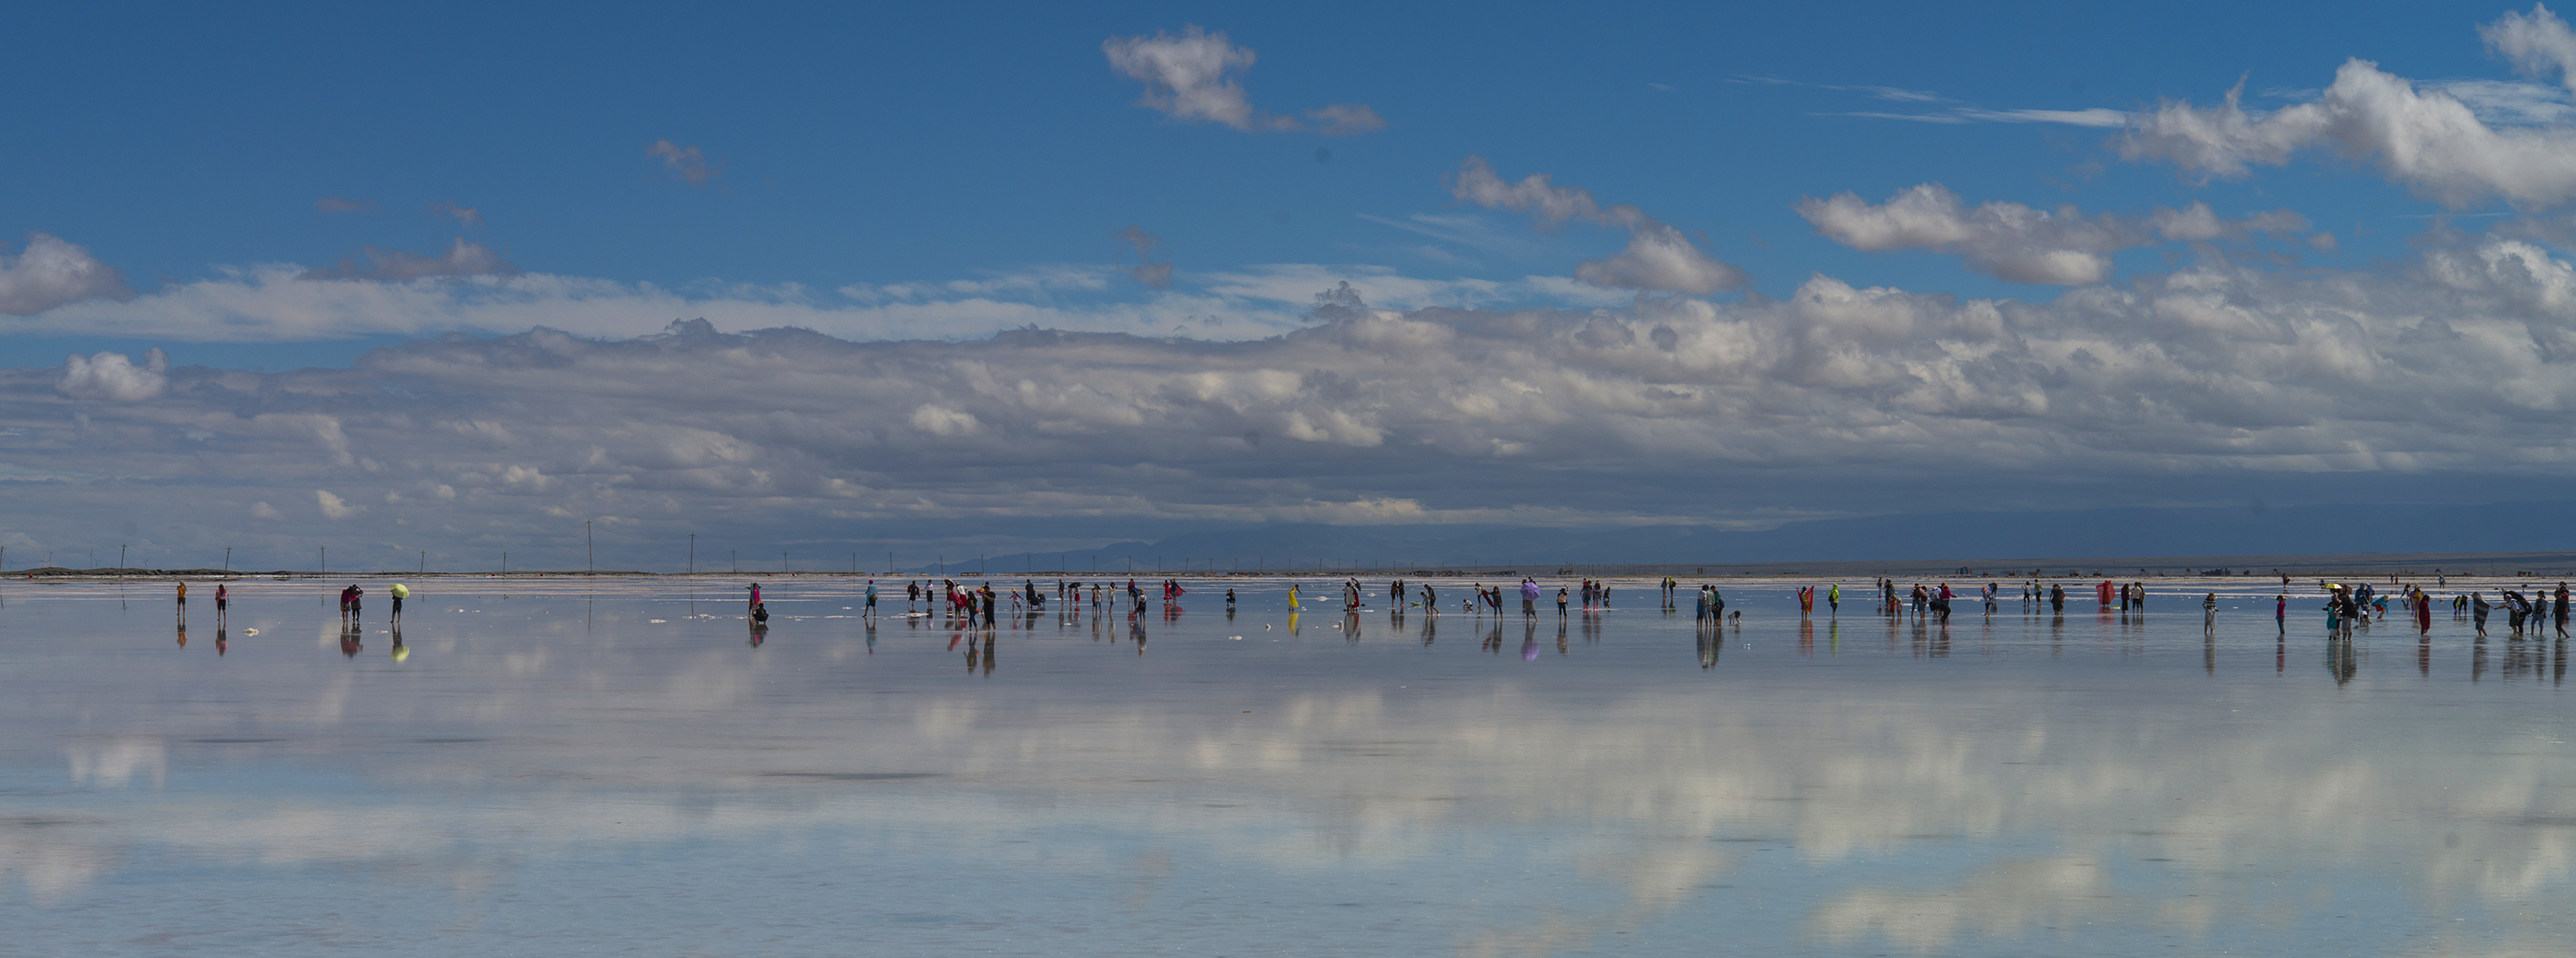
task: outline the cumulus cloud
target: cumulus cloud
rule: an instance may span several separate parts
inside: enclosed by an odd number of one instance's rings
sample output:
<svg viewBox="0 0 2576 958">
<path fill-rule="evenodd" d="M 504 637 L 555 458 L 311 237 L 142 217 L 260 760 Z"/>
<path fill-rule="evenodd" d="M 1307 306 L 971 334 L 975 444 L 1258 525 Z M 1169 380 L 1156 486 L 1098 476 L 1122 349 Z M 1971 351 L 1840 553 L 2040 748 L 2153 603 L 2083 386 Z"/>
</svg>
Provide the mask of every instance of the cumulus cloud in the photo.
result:
<svg viewBox="0 0 2576 958">
<path fill-rule="evenodd" d="M 100 352 L 88 358 L 77 355 L 67 356 L 63 373 L 57 382 L 57 389 L 64 394 L 78 398 L 125 402 L 134 402 L 158 396 L 167 386 L 168 357 L 161 349 L 148 350 L 145 362 L 138 366 L 122 353 Z"/>
<path fill-rule="evenodd" d="M 1628 229 L 1632 240 L 1618 255 L 1577 265 L 1575 279 L 1597 287 L 1705 295 L 1744 286 L 1750 279 L 1741 269 L 1709 257 L 1677 229 L 1648 216 L 1635 206 L 1624 204 L 1604 207 L 1584 188 L 1555 186 L 1547 174 L 1533 174 L 1517 182 L 1504 181 L 1482 157 L 1468 157 L 1452 182 L 1454 198 L 1488 208 L 1529 213 L 1542 228 L 1554 228 L 1572 220 Z"/>
<path fill-rule="evenodd" d="M 2479 28 L 2479 34 L 2491 50 L 2507 59 L 2519 72 L 2529 76 L 2546 77 L 2554 71 L 2566 82 L 2576 85 L 2576 35 L 2563 20 L 2543 5 L 2536 3 L 2529 14 L 2508 12 L 2497 20 Z"/>
<path fill-rule="evenodd" d="M 346 198 L 334 195 L 317 199 L 314 204 L 317 211 L 325 213 L 352 213 L 372 211 L 378 208 L 378 204 L 371 200 Z"/>
<path fill-rule="evenodd" d="M 1926 183 L 1900 191 L 1881 204 L 1872 204 L 1851 192 L 1825 199 L 1805 198 L 1795 209 L 1823 235 L 1863 251 L 1922 249 L 1960 255 L 1977 271 L 2015 282 L 2067 285 L 2095 284 L 2110 275 L 2110 253 L 2163 241 L 2245 240 L 2255 233 L 2295 234 L 2308 228 L 2304 218 L 2287 210 L 2258 213 L 2242 219 L 2224 219 L 2199 201 L 2181 209 L 2158 209 L 2140 221 L 2103 213 L 2088 219 L 2071 204 L 2049 211 L 2007 201 L 1992 201 L 1970 208 L 1943 185 Z"/>
<path fill-rule="evenodd" d="M 1162 244 L 1159 238 L 1137 226 L 1132 225 L 1117 231 L 1112 236 L 1126 248 L 1120 254 L 1120 267 L 1140 283 L 1158 290 L 1167 288 L 1171 282 L 1173 265 L 1169 259 L 1156 260 L 1155 256 Z M 1139 261 L 1138 265 L 1129 268 L 1123 262 L 1126 251 L 1132 251 Z"/>
<path fill-rule="evenodd" d="M 340 497 L 328 491 L 316 490 L 315 492 L 320 510 L 328 519 L 339 520 L 350 518 L 363 511 L 364 507 L 352 506 L 348 504 Z"/>
<path fill-rule="evenodd" d="M 0 246 L 0 313 L 27 317 L 65 304 L 98 297 L 122 301 L 132 297 L 119 271 L 93 257 L 87 249 L 41 232 L 31 232 L 23 252 L 11 257 Z"/>
<path fill-rule="evenodd" d="M 1305 119 L 1268 113 L 1252 106 L 1238 77 L 1256 62 L 1253 50 L 1233 45 L 1222 31 L 1209 33 L 1192 24 L 1177 36 L 1159 31 L 1152 36 L 1112 37 L 1101 46 L 1115 71 L 1146 86 L 1138 104 L 1186 121 L 1218 123 L 1237 130 L 1313 131 L 1328 135 L 1351 135 L 1383 129 L 1386 123 L 1366 104 L 1334 104 L 1304 111 Z"/>
<path fill-rule="evenodd" d="M 307 270 L 296 278 L 306 280 L 373 280 L 401 282 L 431 277 L 464 277 L 514 274 L 518 270 L 488 247 L 457 237 L 444 256 L 433 257 L 397 250 L 367 246 L 364 252 L 367 262 L 361 265 L 355 258 L 347 258 L 331 267 Z"/>
<path fill-rule="evenodd" d="M 2547 208 L 2576 200 L 2576 128 L 2565 124 L 2565 111 L 2499 84 L 2454 84 L 2445 88 L 2425 87 L 2380 69 L 2376 63 L 2356 58 L 2346 61 L 2320 98 L 2267 113 L 2248 110 L 2242 104 L 2242 82 L 2211 107 L 2171 100 L 2135 115 L 2117 145 L 2125 159 L 2170 162 L 2184 171 L 2207 177 L 2242 178 L 2258 165 L 2280 166 L 2307 149 L 2326 147 L 2348 158 L 2375 163 L 2386 176 L 2454 209 L 2497 199 L 2524 208 Z M 2526 73 L 2564 72 L 2576 49 L 2565 23 L 2543 6 L 2528 14 L 2510 14 L 2480 29 L 2488 44 Z M 2501 126 L 2497 120 L 2546 121 L 2546 125 Z"/>
<path fill-rule="evenodd" d="M 722 175 L 723 163 L 710 164 L 700 148 L 694 145 L 683 147 L 667 139 L 658 139 L 646 149 L 646 156 L 662 160 L 666 172 L 695 186 L 707 186 Z"/>
<path fill-rule="evenodd" d="M 442 338 L 371 350 L 354 368 L 262 373 L 174 365 L 151 402 L 93 403 L 76 422 L 58 412 L 72 368 L 0 371 L 0 415 L 56 470 L 154 481 L 150 507 L 228 515 L 325 489 L 451 546 L 547 525 L 549 514 L 635 516 L 643 528 L 671 529 L 718 514 L 736 528 L 876 527 L 1008 516 L 1200 522 L 1388 514 L 1374 503 L 1399 503 L 1420 522 L 1496 521 L 1577 501 L 1564 522 L 1707 518 L 1706 488 L 1767 509 L 1847 508 L 1852 496 L 2050 502 L 2279 479 L 2311 486 L 2322 476 L 2445 477 L 2444 485 L 2562 481 L 2576 465 L 2576 443 L 2554 432 L 2576 401 L 2576 269 L 2541 245 L 2474 235 L 2424 249 L 2393 270 L 2247 268 L 2214 251 L 2175 271 L 2080 287 L 2042 303 L 1956 298 L 1812 277 L 1788 297 L 1734 302 L 1632 296 L 1591 308 L 1391 308 L 1378 291 L 1404 285 L 1359 273 L 1309 284 L 1296 294 L 1294 331 L 1242 342 L 1020 328 L 977 340 L 850 341 L 792 327 L 731 334 L 694 321 L 652 337 L 589 339 L 548 329 L 492 339 Z M 31 530 L 84 522 L 85 485 L 22 493 Z M 83 388 L 103 390 L 114 361 L 90 357 Z"/>
</svg>

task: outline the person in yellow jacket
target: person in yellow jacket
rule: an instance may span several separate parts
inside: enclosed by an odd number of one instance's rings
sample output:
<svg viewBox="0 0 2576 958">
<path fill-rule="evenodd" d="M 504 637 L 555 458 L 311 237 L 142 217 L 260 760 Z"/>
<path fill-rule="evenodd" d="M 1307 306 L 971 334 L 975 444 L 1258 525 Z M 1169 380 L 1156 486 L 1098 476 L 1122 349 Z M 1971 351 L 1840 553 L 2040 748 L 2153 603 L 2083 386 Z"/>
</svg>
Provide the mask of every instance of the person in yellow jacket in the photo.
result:
<svg viewBox="0 0 2576 958">
<path fill-rule="evenodd" d="M 1839 594 L 1839 583 L 1830 585 L 1827 595 L 1827 599 L 1829 606 L 1829 618 L 1838 616 Z"/>
</svg>

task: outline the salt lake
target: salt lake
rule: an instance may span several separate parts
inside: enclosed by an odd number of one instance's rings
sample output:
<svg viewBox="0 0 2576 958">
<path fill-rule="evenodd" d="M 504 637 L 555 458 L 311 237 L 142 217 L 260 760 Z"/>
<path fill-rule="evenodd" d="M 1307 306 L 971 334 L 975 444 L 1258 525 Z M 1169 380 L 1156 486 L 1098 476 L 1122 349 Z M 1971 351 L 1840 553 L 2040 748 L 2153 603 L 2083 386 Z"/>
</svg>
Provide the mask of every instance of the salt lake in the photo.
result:
<svg viewBox="0 0 2576 958">
<path fill-rule="evenodd" d="M 1947 625 L 1874 615 L 1849 581 L 1839 614 L 1801 612 L 1786 580 L 1723 580 L 1737 623 L 1712 628 L 1658 607 L 1648 582 L 1621 582 L 1613 609 L 1559 617 L 1461 612 L 1468 580 L 1436 580 L 1446 612 L 1385 608 L 1383 578 L 1357 615 L 1314 606 L 1335 580 L 1303 579 L 1308 609 L 1291 615 L 1282 578 L 1192 581 L 1179 609 L 1139 615 L 1053 609 L 985 631 L 900 614 L 863 618 L 855 579 L 801 575 L 761 579 L 773 619 L 762 632 L 744 618 L 743 577 L 419 580 L 397 637 L 375 580 L 361 628 L 343 629 L 330 602 L 341 580 L 237 580 L 223 621 L 202 582 L 182 619 L 166 583 L 0 582 L 0 951 L 40 955 L 231 953 L 798 955 L 1103 954 L 2424 955 L 2576 952 L 2576 927 L 2557 911 L 2576 871 L 2576 782 L 2563 639 L 2509 636 L 2500 612 L 2484 642 L 2442 608 L 2427 639 L 2393 615 L 2347 642 L 2329 638 L 2314 581 L 2297 585 L 2286 629 L 2272 618 L 2277 579 L 2153 579 L 2147 613 L 2098 610 L 2087 581 L 2059 617 L 2009 598 L 1989 617 L 1963 597 Z M 2198 599 L 2213 590 L 2226 606 L 2206 633 Z"/>
</svg>

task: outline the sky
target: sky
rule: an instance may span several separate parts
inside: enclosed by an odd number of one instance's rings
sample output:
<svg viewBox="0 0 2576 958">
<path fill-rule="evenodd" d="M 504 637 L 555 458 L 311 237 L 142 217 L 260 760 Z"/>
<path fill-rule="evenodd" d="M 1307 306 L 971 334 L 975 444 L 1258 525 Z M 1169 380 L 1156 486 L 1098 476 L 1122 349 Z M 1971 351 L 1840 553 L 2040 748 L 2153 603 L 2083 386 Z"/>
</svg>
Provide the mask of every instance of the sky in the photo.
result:
<svg viewBox="0 0 2576 958">
<path fill-rule="evenodd" d="M 311 568 L 326 548 L 357 565 L 483 566 L 684 568 L 690 549 L 780 555 L 785 567 L 1056 549 L 1265 524 L 1769 527 L 1804 519 L 1948 512 L 2350 503 L 2358 509 L 2565 499 L 2575 344 L 2576 33 L 2545 5 L 2163 6 L 2154 18 L 2077 8 L 1329 5 L 937 5 L 553 8 L 279 5 L 201 10 L 79 5 L 18 12 L 0 46 L 20 77 L 0 166 L 0 565 L 76 564 L 123 545 L 132 564 Z"/>
</svg>

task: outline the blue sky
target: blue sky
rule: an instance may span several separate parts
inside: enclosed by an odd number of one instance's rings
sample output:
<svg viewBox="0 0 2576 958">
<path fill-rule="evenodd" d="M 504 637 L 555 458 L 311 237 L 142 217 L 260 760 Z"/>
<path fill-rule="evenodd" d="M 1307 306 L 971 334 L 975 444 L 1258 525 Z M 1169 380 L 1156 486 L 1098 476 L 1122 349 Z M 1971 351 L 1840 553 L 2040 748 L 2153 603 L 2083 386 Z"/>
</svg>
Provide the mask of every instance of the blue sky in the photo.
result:
<svg viewBox="0 0 2576 958">
<path fill-rule="evenodd" d="M 1625 451 L 1570 450 L 1554 464 L 1651 474 L 1722 462 L 1752 486 L 1834 461 L 1745 451 L 1743 429 L 1803 431 L 1875 467 L 1865 416 L 1943 450 L 1938 469 L 1968 489 L 2007 475 L 2053 505 L 2171 503 L 2169 491 L 2102 485 L 2137 468 L 2064 452 L 2069 436 L 2127 429 L 2160 470 L 2272 483 L 2310 471 L 2386 473 L 2410 490 L 2456 469 L 2464 495 L 2563 479 L 2559 395 L 2575 385 L 2544 356 L 2571 321 L 2561 293 L 2571 127 L 2559 18 L 2541 8 L 2414 4 L 2308 10 L 2211 4 L 2126 13 L 2088 8 L 1253 6 L 847 8 L 475 7 L 52 8 L 19 14 L 0 46 L 22 79 L 0 163 L 0 358 L 24 388 L 0 474 L 59 484 L 141 475 L 95 441 L 37 442 L 63 414 L 138 415 L 135 456 L 211 421 L 179 426 L 163 364 L 278 375 L 307 365 L 385 387 L 352 364 L 373 349 L 391 363 L 452 332 L 480 341 L 546 327 L 619 341 L 702 315 L 724 334 L 798 325 L 852 343 L 962 350 L 942 361 L 1000 362 L 984 337 L 1021 327 L 1188 339 L 1197 359 L 1157 350 L 1173 385 L 1239 340 L 1301 356 L 1297 335 L 1386 344 L 1369 322 L 1429 324 L 1522 360 L 1607 322 L 1701 343 L 1691 321 L 1811 339 L 1799 374 L 1776 362 L 1614 375 L 1703 405 L 1571 433 L 1634 433 Z M 1879 511 L 1783 496 L 1677 512 L 1564 510 L 1561 473 L 1469 458 L 1503 473 L 1478 516 L 1557 521 L 1709 520 Z M 954 398 L 852 413 L 912 424 L 920 443 L 1072 426 L 988 410 Z M 1302 409 L 1269 430 L 1374 453 L 1407 432 L 1377 406 Z M 2498 370 L 2483 353 L 2427 358 L 2398 344 L 2461 311 L 2502 322 L 2482 342 L 2537 344 L 2530 368 Z M 2110 348 L 2031 338 L 2081 327 L 2119 340 L 2152 374 L 2069 388 L 2063 374 Z M 1163 87 L 1119 50 L 1230 56 L 1204 88 Z M 1424 489 L 1354 480 L 1289 495 L 1291 503 L 1424 502 Z M 2488 452 L 2387 447 L 2391 437 L 2469 424 L 2510 437 Z M 1750 378 L 1786 376 L 1762 401 L 1817 388 L 1806 414 L 1705 402 Z M 1148 507 L 1154 522 L 1269 521 L 1297 512 L 1231 501 L 1207 513 Z M 1131 477 L 1065 493 L 1067 513 L 1123 517 Z M 1520 421 L 1632 415 L 1577 389 Z M 2389 307 L 2341 333 L 2298 326 L 2357 297 Z M 898 500 L 944 481 L 872 466 L 865 487 Z M 1912 318 L 1825 322 L 1836 289 Z M 2248 462 L 2265 429 L 2298 432 L 2294 456 L 2357 459 Z M 323 448 L 283 499 L 366 457 Z M 1849 378 L 1813 351 L 1846 347 L 1881 371 Z M 2288 343 L 2279 365 L 2238 369 L 2246 345 Z M 520 397 L 536 409 L 588 407 L 585 394 Z M 1146 414 L 1081 428 L 1169 430 Z M 1977 438 L 1907 418 L 1966 416 Z M 1314 308 L 1350 282 L 1359 311 Z M 519 505 L 591 515 L 598 501 Z M 1192 473 L 1208 488 L 1241 488 L 1220 470 Z M 1413 402 L 1493 408 L 1451 392 Z M 939 458 L 881 434 L 897 458 Z M 956 388 L 1002 397 L 1009 377 Z M 1547 447 L 1491 435 L 1488 451 Z M 245 392 L 312 393 L 283 379 Z M 1102 377 L 1058 369 L 1070 390 Z M 2190 407 L 2234 395 L 2227 414 Z"/>
</svg>

